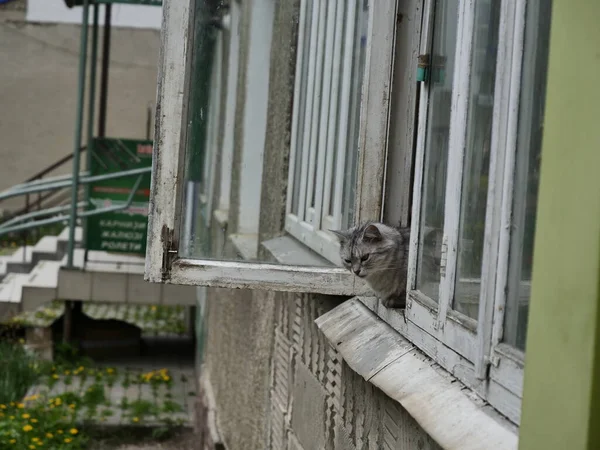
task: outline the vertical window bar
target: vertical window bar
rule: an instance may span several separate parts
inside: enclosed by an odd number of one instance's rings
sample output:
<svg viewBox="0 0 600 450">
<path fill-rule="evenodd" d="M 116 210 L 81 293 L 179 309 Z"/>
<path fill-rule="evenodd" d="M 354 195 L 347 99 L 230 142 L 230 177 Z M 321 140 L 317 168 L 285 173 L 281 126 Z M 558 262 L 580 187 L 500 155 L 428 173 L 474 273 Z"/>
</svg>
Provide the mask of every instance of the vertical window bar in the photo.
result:
<svg viewBox="0 0 600 450">
<path fill-rule="evenodd" d="M 307 193 L 307 186 L 309 163 L 309 145 L 306 145 L 311 142 L 311 121 L 313 114 L 316 71 L 317 48 L 317 44 L 321 0 L 314 0 L 313 7 L 311 25 L 311 33 L 309 49 L 309 63 L 307 83 L 307 88 L 306 105 L 304 118 L 302 154 L 302 161 L 300 181 L 299 201 L 298 210 L 298 220 L 305 220 L 305 213 Z"/>
<path fill-rule="evenodd" d="M 331 89 L 330 98 L 330 110 L 328 120 L 328 131 L 326 149 L 325 176 L 323 197 L 322 214 L 322 221 L 326 220 L 330 213 L 331 191 L 333 183 L 334 167 L 333 163 L 336 146 L 336 128 L 338 117 L 338 106 L 339 90 L 341 82 L 341 58 L 343 46 L 344 14 L 345 10 L 343 1 L 336 1 L 337 7 L 335 18 L 335 31 L 333 53 L 333 59 Z"/>
<path fill-rule="evenodd" d="M 326 157 L 328 154 L 327 143 L 329 140 L 329 135 L 334 133 L 334 129 L 329 129 L 328 124 L 330 113 L 330 106 L 332 103 L 332 80 L 334 41 L 334 35 L 336 24 L 336 14 L 337 0 L 329 0 L 327 7 L 327 26 L 325 40 L 324 67 L 323 68 L 323 87 L 321 99 L 321 108 L 319 133 L 318 154 L 315 189 L 315 202 L 314 206 L 315 212 L 312 225 L 316 229 L 321 229 L 321 224 L 324 190 L 324 184 Z"/>
<path fill-rule="evenodd" d="M 525 0 L 518 1 L 515 19 L 515 34 L 513 40 L 512 68 L 510 78 L 513 82 L 510 91 L 510 113 L 506 137 L 506 152 L 504 164 L 508 175 L 504 177 L 502 200 L 498 262 L 495 295 L 495 302 L 492 329 L 491 350 L 502 340 L 504 325 L 504 314 L 506 303 L 506 289 L 508 281 L 510 242 L 513 220 L 512 214 L 513 208 L 514 171 L 517 145 L 518 123 L 518 106 L 520 95 L 521 71 L 524 46 L 525 20 L 526 7 Z"/>
<path fill-rule="evenodd" d="M 407 283 L 407 292 L 416 289 L 417 285 L 417 271 L 418 263 L 421 258 L 421 254 L 423 245 L 423 237 L 420 235 L 421 209 L 423 201 L 423 189 L 427 124 L 429 97 L 429 87 L 428 83 L 424 81 L 421 85 L 419 100 L 416 149 L 413 188 L 413 193 L 419 193 L 413 201 L 411 213 L 411 228 Z M 424 55 L 430 52 L 433 44 L 433 20 L 434 2 L 437 0 L 426 0 L 424 6 L 422 32 L 420 48 L 420 53 Z M 410 309 L 410 301 L 406 306 Z"/>
<path fill-rule="evenodd" d="M 308 149 L 309 153 L 309 166 L 308 170 L 305 218 L 306 222 L 312 223 L 313 219 L 316 215 L 312 208 L 314 205 L 313 196 L 315 192 L 315 178 L 318 162 L 318 153 L 320 150 L 320 137 L 323 133 L 322 124 L 322 107 L 324 84 L 324 72 L 323 68 L 326 39 L 325 40 L 327 17 L 327 4 L 331 1 L 321 1 L 319 5 L 319 18 L 317 48 L 317 58 L 315 71 L 315 87 L 313 101 L 313 110 L 311 126 L 311 137 Z"/>
<path fill-rule="evenodd" d="M 447 262 L 446 269 L 441 278 L 439 296 L 439 314 L 438 319 L 441 324 L 445 322 L 448 310 L 451 306 L 454 295 L 457 263 L 463 166 L 468 116 L 468 103 L 471 68 L 471 60 L 474 24 L 475 2 L 471 0 L 461 0 L 459 10 L 458 35 L 457 40 L 455 77 L 453 87 L 449 143 L 448 168 L 444 225 L 444 242 L 447 242 Z"/>
<path fill-rule="evenodd" d="M 287 197 L 286 213 L 295 213 L 298 211 L 292 211 L 293 189 L 295 190 L 295 184 L 299 181 L 294 178 L 295 170 L 296 156 L 297 152 L 302 152 L 302 148 L 298 145 L 300 136 L 303 130 L 301 129 L 299 120 L 301 103 L 302 103 L 301 94 L 303 66 L 305 47 L 305 34 L 308 27 L 307 10 L 307 5 L 309 0 L 302 0 L 300 7 L 300 13 L 298 29 L 298 36 L 297 40 L 298 44 L 296 59 L 295 74 L 295 81 L 293 99 L 292 124 L 289 163 L 288 184 L 289 190 Z"/>
<path fill-rule="evenodd" d="M 520 82 L 519 77 L 514 78 L 515 74 L 521 71 L 525 1 L 519 1 L 516 5 L 512 2 L 502 2 L 499 35 L 501 44 L 498 49 L 496 84 L 495 90 L 498 94 L 494 107 L 494 118 L 492 128 L 490 175 L 485 226 L 484 247 L 479 314 L 477 332 L 478 345 L 475 369 L 477 378 L 486 379 L 491 347 L 490 343 L 493 325 L 494 305 L 498 282 L 503 285 L 505 278 L 507 251 L 499 248 L 499 237 L 502 233 L 504 194 L 503 180 L 507 178 L 511 155 L 516 144 L 517 114 L 511 113 L 518 110 L 518 101 Z"/>
<path fill-rule="evenodd" d="M 338 131 L 336 171 L 334 194 L 334 228 L 340 228 L 342 219 L 342 204 L 344 184 L 344 177 L 348 136 L 348 128 L 350 99 L 351 79 L 354 45 L 355 41 L 354 36 L 354 26 L 356 19 L 356 0 L 349 1 L 346 19 L 346 27 L 344 41 L 344 54 L 342 75 L 341 99 Z"/>
</svg>

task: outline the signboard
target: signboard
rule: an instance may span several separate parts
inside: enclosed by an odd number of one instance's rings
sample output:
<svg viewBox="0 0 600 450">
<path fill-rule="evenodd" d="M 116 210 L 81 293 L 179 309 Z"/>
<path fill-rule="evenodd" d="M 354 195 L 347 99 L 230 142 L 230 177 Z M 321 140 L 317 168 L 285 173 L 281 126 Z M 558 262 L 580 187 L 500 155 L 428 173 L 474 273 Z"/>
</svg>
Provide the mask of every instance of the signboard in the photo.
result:
<svg viewBox="0 0 600 450">
<path fill-rule="evenodd" d="M 131 254 L 145 255 L 148 217 L 148 209 L 151 173 L 142 174 L 142 179 L 130 205 L 126 209 L 94 215 L 87 218 L 86 243 L 88 249 Z M 92 142 L 91 150 L 90 176 L 119 172 L 139 168 L 151 167 L 152 155 L 152 141 L 142 140 L 104 138 L 95 138 Z M 88 201 L 89 210 L 126 205 L 139 175 L 113 179 L 90 184 Z"/>
<path fill-rule="evenodd" d="M 108 4 L 106 3 L 115 4 L 130 4 L 141 5 L 162 6 L 162 0 L 104 0 L 96 1 L 90 0 L 88 4 L 93 5 L 94 3 L 103 4 Z M 83 0 L 65 0 L 66 5 L 70 8 L 74 6 L 79 6 L 83 5 Z"/>
</svg>

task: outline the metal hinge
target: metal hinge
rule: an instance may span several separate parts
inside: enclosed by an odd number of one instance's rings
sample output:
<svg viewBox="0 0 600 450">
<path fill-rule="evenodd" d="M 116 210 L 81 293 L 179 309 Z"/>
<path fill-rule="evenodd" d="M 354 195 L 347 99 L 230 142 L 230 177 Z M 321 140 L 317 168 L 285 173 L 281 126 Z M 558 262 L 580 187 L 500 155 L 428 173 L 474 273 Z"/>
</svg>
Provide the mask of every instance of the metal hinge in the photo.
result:
<svg viewBox="0 0 600 450">
<path fill-rule="evenodd" d="M 444 277 L 446 273 L 447 257 L 448 246 L 447 242 L 448 240 L 446 235 L 444 235 L 442 242 L 441 250 L 440 265 L 440 277 Z"/>
<path fill-rule="evenodd" d="M 174 261 L 178 253 L 177 247 L 174 241 L 174 235 L 173 230 L 163 225 L 161 236 L 163 247 L 163 258 L 161 271 L 162 277 L 162 281 L 164 282 L 169 280 L 173 261 Z"/>
</svg>

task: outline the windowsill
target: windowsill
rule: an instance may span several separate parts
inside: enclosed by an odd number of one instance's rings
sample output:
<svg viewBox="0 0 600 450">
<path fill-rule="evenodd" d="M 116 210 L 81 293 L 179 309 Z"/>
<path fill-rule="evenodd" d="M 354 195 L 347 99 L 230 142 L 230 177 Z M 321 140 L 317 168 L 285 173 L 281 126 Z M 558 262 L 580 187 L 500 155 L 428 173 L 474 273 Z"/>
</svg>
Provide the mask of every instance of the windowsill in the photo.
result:
<svg viewBox="0 0 600 450">
<path fill-rule="evenodd" d="M 355 297 L 318 318 L 315 322 L 334 348 L 338 351 L 349 366 L 366 380 L 378 387 L 391 398 L 399 402 L 429 435 L 444 449 L 461 450 L 488 448 L 499 449 L 516 449 L 518 445 L 518 429 L 448 373 L 438 366 L 389 325 L 383 321 Z"/>
<path fill-rule="evenodd" d="M 257 260 L 258 236 L 257 234 L 233 234 L 228 237 L 234 248 L 240 257 L 244 260 L 248 261 L 252 261 Z"/>
<path fill-rule="evenodd" d="M 262 245 L 270 256 L 273 262 L 289 265 L 311 266 L 322 267 L 336 267 L 335 265 L 289 235 L 286 235 L 262 242 Z"/>
</svg>

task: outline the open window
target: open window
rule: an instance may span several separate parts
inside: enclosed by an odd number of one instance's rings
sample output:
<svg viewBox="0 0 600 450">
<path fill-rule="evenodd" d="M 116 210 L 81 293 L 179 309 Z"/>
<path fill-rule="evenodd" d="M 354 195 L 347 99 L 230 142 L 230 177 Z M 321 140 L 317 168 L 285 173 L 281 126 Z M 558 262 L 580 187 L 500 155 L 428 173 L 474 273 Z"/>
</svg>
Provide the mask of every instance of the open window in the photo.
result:
<svg viewBox="0 0 600 450">
<path fill-rule="evenodd" d="M 394 0 L 301 0 L 297 18 L 289 22 L 293 43 L 289 61 L 293 77 L 289 92 L 279 99 L 289 106 L 289 144 L 278 149 L 278 156 L 290 163 L 275 173 L 265 149 L 265 140 L 274 121 L 269 103 L 278 92 L 270 86 L 274 71 L 287 69 L 273 66 L 273 27 L 280 8 L 275 0 L 238 1 L 188 0 L 163 3 L 163 26 L 147 254 L 146 277 L 149 281 L 227 287 L 245 287 L 348 295 L 369 294 L 367 285 L 339 266 L 338 243 L 329 229 L 349 226 L 361 220 L 381 217 L 392 67 L 396 25 Z M 310 258 L 290 250 L 284 263 L 265 250 L 263 224 L 279 214 L 276 206 L 263 200 L 266 190 L 273 188 L 272 177 L 285 177 L 285 188 L 281 194 L 282 236 L 288 236 L 299 246 L 311 252 Z"/>
</svg>

